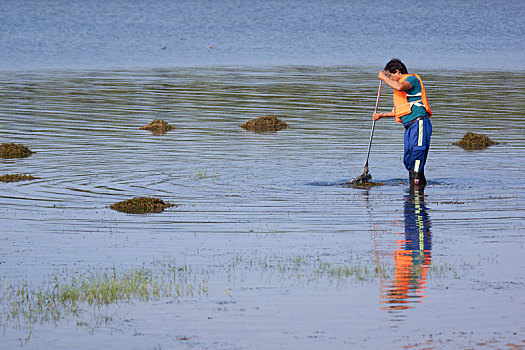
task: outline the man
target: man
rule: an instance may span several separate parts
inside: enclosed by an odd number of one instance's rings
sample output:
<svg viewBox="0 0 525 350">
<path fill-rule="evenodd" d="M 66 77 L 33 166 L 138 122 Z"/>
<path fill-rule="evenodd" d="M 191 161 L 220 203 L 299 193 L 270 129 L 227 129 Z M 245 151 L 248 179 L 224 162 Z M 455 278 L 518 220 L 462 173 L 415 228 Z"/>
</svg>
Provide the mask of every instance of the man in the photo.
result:
<svg viewBox="0 0 525 350">
<path fill-rule="evenodd" d="M 416 190 L 423 190 L 426 184 L 426 179 L 424 173 L 424 169 L 430 144 L 430 140 L 432 132 L 432 126 L 429 118 L 432 114 L 428 102 L 423 84 L 420 77 L 416 74 L 409 74 L 405 65 L 398 59 L 392 59 L 385 67 L 385 71 L 378 72 L 378 78 L 394 89 L 394 108 L 391 112 L 385 113 L 378 113 L 374 112 L 373 119 L 378 120 L 384 117 L 395 117 L 396 122 L 403 124 L 405 128 L 404 141 L 404 157 L 403 161 L 406 168 L 409 172 L 410 184 L 410 188 Z"/>
</svg>

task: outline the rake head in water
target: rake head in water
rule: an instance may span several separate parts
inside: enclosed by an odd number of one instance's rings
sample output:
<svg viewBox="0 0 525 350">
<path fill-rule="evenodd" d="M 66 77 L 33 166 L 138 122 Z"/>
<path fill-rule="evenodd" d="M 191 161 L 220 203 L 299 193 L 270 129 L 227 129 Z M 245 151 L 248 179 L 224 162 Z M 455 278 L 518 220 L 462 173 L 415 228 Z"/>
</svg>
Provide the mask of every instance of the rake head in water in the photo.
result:
<svg viewBox="0 0 525 350">
<path fill-rule="evenodd" d="M 372 178 L 372 176 L 369 172 L 368 166 L 365 166 L 362 173 L 357 177 L 349 181 L 349 184 L 354 184 L 365 183 L 369 182 Z"/>
</svg>

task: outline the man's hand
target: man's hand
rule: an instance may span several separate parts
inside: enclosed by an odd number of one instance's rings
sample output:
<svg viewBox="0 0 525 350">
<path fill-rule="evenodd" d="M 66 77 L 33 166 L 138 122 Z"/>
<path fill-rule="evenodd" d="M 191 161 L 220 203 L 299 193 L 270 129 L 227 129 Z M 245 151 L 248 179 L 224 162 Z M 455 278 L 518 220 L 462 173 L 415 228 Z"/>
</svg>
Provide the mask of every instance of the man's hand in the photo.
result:
<svg viewBox="0 0 525 350">
<path fill-rule="evenodd" d="M 373 115 L 373 120 L 375 120 L 376 121 L 385 117 L 394 117 L 395 115 L 393 111 L 391 112 L 384 113 L 380 113 L 374 112 Z"/>
<path fill-rule="evenodd" d="M 373 115 L 373 120 L 376 121 L 384 117 L 384 113 L 380 113 L 374 112 Z"/>
<path fill-rule="evenodd" d="M 378 79 L 385 81 L 386 78 L 388 78 L 385 72 L 383 71 L 379 71 L 378 74 Z"/>
<path fill-rule="evenodd" d="M 379 71 L 378 74 L 378 79 L 382 80 L 383 81 L 392 88 L 397 91 L 404 91 L 408 90 L 412 88 L 410 83 L 409 82 L 405 80 L 401 82 L 400 83 L 400 79 L 405 75 L 398 71 L 394 72 L 396 73 L 388 72 L 388 75 L 383 71 Z"/>
</svg>

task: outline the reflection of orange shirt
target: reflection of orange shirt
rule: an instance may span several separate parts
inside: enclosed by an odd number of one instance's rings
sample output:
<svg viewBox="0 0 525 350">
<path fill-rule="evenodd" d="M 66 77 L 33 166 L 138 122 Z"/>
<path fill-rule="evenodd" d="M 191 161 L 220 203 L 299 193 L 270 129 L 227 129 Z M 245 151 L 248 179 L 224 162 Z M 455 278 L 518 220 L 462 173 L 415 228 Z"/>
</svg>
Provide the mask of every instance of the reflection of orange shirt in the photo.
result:
<svg viewBox="0 0 525 350">
<path fill-rule="evenodd" d="M 410 298 L 422 298 L 426 296 L 422 294 L 426 282 L 426 278 L 431 259 L 430 251 L 402 250 L 396 250 L 394 255 L 395 263 L 395 278 L 391 285 L 387 287 L 387 291 L 381 295 L 381 303 L 396 304 L 386 307 L 381 307 L 381 309 L 408 309 L 409 305 L 398 305 L 401 304 L 407 304 L 414 300 L 406 300 Z"/>
</svg>

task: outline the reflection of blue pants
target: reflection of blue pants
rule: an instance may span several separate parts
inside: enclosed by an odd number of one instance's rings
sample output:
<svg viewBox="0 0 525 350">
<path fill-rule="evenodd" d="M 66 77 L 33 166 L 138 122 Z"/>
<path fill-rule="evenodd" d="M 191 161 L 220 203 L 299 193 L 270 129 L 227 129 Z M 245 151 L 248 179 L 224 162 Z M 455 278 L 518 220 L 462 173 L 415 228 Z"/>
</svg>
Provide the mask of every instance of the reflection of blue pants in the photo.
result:
<svg viewBox="0 0 525 350">
<path fill-rule="evenodd" d="M 413 257 L 419 254 L 414 254 L 421 251 L 430 252 L 431 248 L 431 231 L 430 233 L 431 224 L 429 216 L 427 212 L 427 208 L 424 201 L 425 199 L 424 195 L 418 194 L 416 195 L 409 195 L 405 196 L 404 210 L 405 232 L 405 240 L 406 240 L 404 249 L 413 251 Z"/>
<path fill-rule="evenodd" d="M 404 139 L 404 157 L 403 161 L 405 166 L 408 171 L 423 172 L 426 161 L 429 148 L 432 131 L 432 127 L 429 117 L 421 120 L 417 121 L 405 130 Z"/>
</svg>

